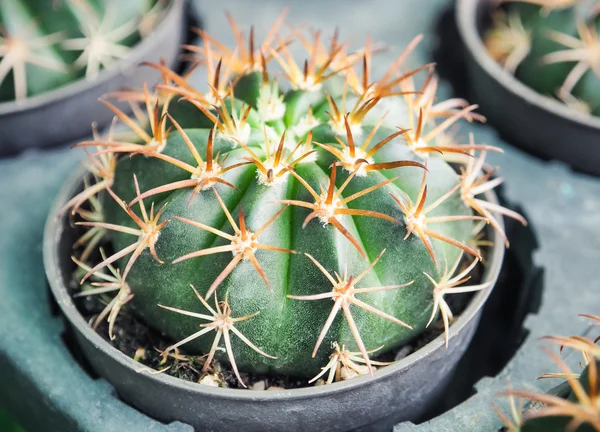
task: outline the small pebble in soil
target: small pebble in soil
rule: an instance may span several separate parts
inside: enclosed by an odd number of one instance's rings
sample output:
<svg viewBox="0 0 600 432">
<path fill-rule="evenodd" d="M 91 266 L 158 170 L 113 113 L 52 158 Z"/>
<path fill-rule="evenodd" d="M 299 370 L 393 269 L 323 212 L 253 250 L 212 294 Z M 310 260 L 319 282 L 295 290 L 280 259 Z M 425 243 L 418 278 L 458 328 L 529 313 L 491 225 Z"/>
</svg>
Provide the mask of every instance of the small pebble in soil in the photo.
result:
<svg viewBox="0 0 600 432">
<path fill-rule="evenodd" d="M 256 390 L 261 391 L 266 389 L 266 382 L 263 380 L 257 382 L 252 385 L 251 390 Z"/>
<path fill-rule="evenodd" d="M 211 387 L 219 387 L 221 386 L 221 382 L 218 377 L 212 374 L 208 374 L 203 377 L 199 382 L 200 384 Z"/>
</svg>

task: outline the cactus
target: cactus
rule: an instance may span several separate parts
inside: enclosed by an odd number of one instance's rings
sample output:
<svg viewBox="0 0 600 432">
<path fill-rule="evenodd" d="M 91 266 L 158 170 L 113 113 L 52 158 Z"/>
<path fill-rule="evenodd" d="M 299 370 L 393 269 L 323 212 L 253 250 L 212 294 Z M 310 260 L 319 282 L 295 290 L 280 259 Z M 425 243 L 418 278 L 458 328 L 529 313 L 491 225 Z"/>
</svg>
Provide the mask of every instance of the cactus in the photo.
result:
<svg viewBox="0 0 600 432">
<path fill-rule="evenodd" d="M 503 0 L 505 6 L 494 11 L 491 27 L 486 34 L 484 40 L 488 53 L 508 71 L 537 92 L 559 99 L 568 106 L 580 112 L 596 115 L 600 115 L 600 70 L 598 66 L 598 54 L 600 50 L 600 7 L 595 0 Z"/>
<path fill-rule="evenodd" d="M 88 186 L 62 209 L 78 213 L 88 198 L 101 197 L 100 220 L 81 220 L 76 224 L 104 235 L 106 254 L 91 256 L 90 262 L 74 257 L 84 275 L 82 295 L 117 293 L 99 319 L 108 317 L 110 337 L 120 309 L 129 307 L 146 322 L 176 341 L 164 353 L 206 354 L 203 371 L 208 372 L 215 361 L 229 364 L 244 387 L 239 371 L 317 378 L 327 374 L 327 382 L 372 372 L 380 363 L 370 358 L 410 342 L 441 314 L 446 332 L 453 316 L 445 296 L 490 288 L 490 282 L 464 285 L 481 256 L 479 231 L 489 222 L 507 240 L 496 217 L 504 215 L 526 223 L 520 215 L 480 197 L 503 181 L 484 169 L 486 153 L 501 150 L 484 144 L 456 142 L 444 134 L 456 121 L 481 119 L 463 99 L 435 102 L 437 82 L 431 65 L 409 70 L 405 61 L 422 37 L 414 39 L 378 81 L 371 78 L 371 61 L 378 48 L 370 44 L 350 54 L 336 36 L 325 46 L 318 31 L 311 39 L 297 29 L 287 39 L 278 36 L 282 16 L 259 46 L 251 29 L 248 40 L 230 18 L 239 45 L 230 49 L 203 32 L 203 46 L 188 47 L 208 68 L 208 84 L 203 89 L 192 86 L 189 73 L 181 77 L 162 64 L 147 65 L 161 71 L 164 81 L 151 92 L 148 88 L 112 93 L 111 98 L 144 102 L 146 115 L 128 116 L 107 100 L 102 101 L 133 134 L 119 140 L 113 133 L 77 144 L 88 151 L 94 184 Z M 308 60 L 298 65 L 289 52 L 288 44 L 299 41 L 308 51 Z M 285 83 L 278 82 L 268 68 L 275 62 L 281 66 Z M 416 87 L 413 77 L 425 73 L 423 87 Z M 460 162 L 460 174 L 450 166 L 447 159 Z"/>
<path fill-rule="evenodd" d="M 123 2 L 115 0 L 104 1 L 94 0 L 3 0 L 0 5 L 0 101 L 19 100 L 60 87 L 83 76 L 91 80 L 95 79 L 101 69 L 108 67 L 116 60 L 127 57 L 130 48 L 152 29 L 164 6 L 163 1 L 137 0 Z"/>
<path fill-rule="evenodd" d="M 548 352 L 553 361 L 557 364 L 561 371 L 544 375 L 540 378 L 567 379 L 564 383 L 557 387 L 547 394 L 540 394 L 528 391 L 516 390 L 508 390 L 501 395 L 510 397 L 511 419 L 495 406 L 496 411 L 506 426 L 505 430 L 517 432 L 561 432 L 565 431 L 592 432 L 600 430 L 600 347 L 596 344 L 600 339 L 590 340 L 580 336 L 567 337 L 549 336 L 544 338 L 561 347 L 561 351 L 565 348 L 575 349 L 582 354 L 582 371 L 578 373 L 571 370 L 560 357 L 552 352 Z M 593 325 L 600 326 L 600 317 L 589 315 L 580 315 L 591 320 Z M 524 413 L 525 400 L 531 401 Z"/>
</svg>

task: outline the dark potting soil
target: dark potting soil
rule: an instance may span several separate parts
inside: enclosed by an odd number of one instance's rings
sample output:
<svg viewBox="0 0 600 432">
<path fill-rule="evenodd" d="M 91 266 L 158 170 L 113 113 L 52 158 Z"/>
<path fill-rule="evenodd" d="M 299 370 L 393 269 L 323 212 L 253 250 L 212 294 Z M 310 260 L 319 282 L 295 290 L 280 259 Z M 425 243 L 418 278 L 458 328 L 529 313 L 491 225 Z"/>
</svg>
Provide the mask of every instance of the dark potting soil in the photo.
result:
<svg viewBox="0 0 600 432">
<path fill-rule="evenodd" d="M 163 373 L 192 382 L 200 382 L 207 374 L 202 372 L 205 356 L 186 356 L 185 350 L 173 351 L 165 358 L 162 354 L 166 348 L 172 344 L 173 340 L 146 325 L 128 309 L 126 305 L 120 312 L 116 320 L 113 331 L 115 338 L 111 341 L 108 334 L 108 324 L 105 319 L 98 325 L 96 332 L 111 345 L 148 368 L 148 373 Z M 295 377 L 276 374 L 239 373 L 250 390 L 289 389 L 312 386 L 305 377 Z M 433 324 L 408 344 L 373 358 L 374 361 L 391 362 L 399 360 L 420 349 L 444 332 L 443 321 L 439 317 Z M 78 297 L 73 299 L 79 311 L 90 324 L 106 305 L 99 296 Z M 229 364 L 216 362 L 209 372 L 222 387 L 235 388 L 242 388 Z M 445 297 L 446 301 L 456 318 L 464 311 L 473 297 L 473 292 Z M 482 265 L 478 265 L 472 272 L 472 284 L 480 283 L 482 275 Z M 72 295 L 80 291 L 74 278 L 70 287 Z"/>
</svg>

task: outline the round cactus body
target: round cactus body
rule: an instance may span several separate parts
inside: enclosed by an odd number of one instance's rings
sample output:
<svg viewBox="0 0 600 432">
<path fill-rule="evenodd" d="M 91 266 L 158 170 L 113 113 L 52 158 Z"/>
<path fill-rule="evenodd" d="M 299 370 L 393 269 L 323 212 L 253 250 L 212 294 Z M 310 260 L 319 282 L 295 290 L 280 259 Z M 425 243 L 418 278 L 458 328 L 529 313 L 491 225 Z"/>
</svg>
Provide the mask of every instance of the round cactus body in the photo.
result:
<svg viewBox="0 0 600 432">
<path fill-rule="evenodd" d="M 488 289 L 489 283 L 462 286 L 480 258 L 481 228 L 488 222 L 502 234 L 494 212 L 524 220 L 511 211 L 481 199 L 481 194 L 502 182 L 482 173 L 486 152 L 500 149 L 473 142 L 458 144 L 445 133 L 458 119 L 481 119 L 463 99 L 435 103 L 436 80 L 430 65 L 410 70 L 403 63 L 420 38 L 415 39 L 380 80 L 370 81 L 371 47 L 349 55 L 339 43 L 326 49 L 317 36 L 313 42 L 301 39 L 310 52 L 303 69 L 294 63 L 287 50 L 290 39 L 270 47 L 279 20 L 267 40 L 256 51 L 251 31 L 249 50 L 242 44 L 230 51 L 204 33 L 204 46 L 195 48 L 207 66 L 210 85 L 200 90 L 162 65 L 150 65 L 163 73 L 163 82 L 153 94 L 144 88 L 149 124 L 140 124 L 107 101 L 103 102 L 138 136 L 138 140 L 118 140 L 111 129 L 108 136 L 80 143 L 82 147 L 95 147 L 91 169 L 97 180 L 65 206 L 77 213 L 85 199 L 100 193 L 103 198 L 94 217 L 84 213 L 82 225 L 109 235 L 113 254 L 104 254 L 96 265 L 75 261 L 87 272 L 83 281 L 111 280 L 111 289 L 118 292 L 98 319 L 108 318 L 111 325 L 126 302 L 148 324 L 177 341 L 166 352 L 179 348 L 193 354 L 206 354 L 205 371 L 215 360 L 229 362 L 234 371 L 267 372 L 306 377 L 327 374 L 327 381 L 374 371 L 371 356 L 389 351 L 415 338 L 441 313 L 446 331 L 453 317 L 444 295 Z M 267 71 L 268 60 L 279 62 L 286 80 L 281 86 Z M 428 72 L 423 87 L 415 87 L 413 75 Z M 91 286 L 81 294 L 101 293 Z M 448 161 L 461 164 L 458 173 Z"/>
<path fill-rule="evenodd" d="M 405 240 L 407 225 L 376 217 L 361 216 L 360 211 L 377 211 L 402 221 L 403 211 L 389 194 L 405 200 L 405 191 L 416 200 L 424 169 L 410 168 L 391 170 L 401 178 L 387 184 L 389 178 L 378 172 L 371 172 L 362 178 L 354 178 L 341 193 L 336 194 L 348 176 L 338 167 L 333 192 L 339 202 L 371 187 L 386 184 L 368 195 L 339 206 L 345 211 L 335 216 L 337 223 L 318 216 L 303 226 L 312 209 L 292 205 L 287 210 L 285 201 L 315 202 L 314 198 L 293 174 L 286 173 L 272 185 L 267 184 L 263 174 L 252 164 L 229 171 L 223 178 L 238 189 L 219 184 L 200 192 L 191 200 L 194 190 L 178 190 L 163 197 L 145 199 L 157 208 L 168 202 L 160 221 L 171 221 L 161 232 L 155 246 L 162 261 L 171 262 L 190 253 L 233 244 L 230 239 L 193 225 L 190 220 L 222 231 L 231 237 L 241 225 L 240 211 L 249 232 L 256 233 L 284 208 L 282 213 L 251 243 L 299 252 L 276 251 L 257 246 L 251 247 L 255 252 L 245 255 L 215 291 L 220 301 L 226 298 L 237 315 L 260 314 L 240 327 L 249 338 L 266 352 L 276 354 L 277 360 L 258 355 L 240 341 L 233 344 L 238 365 L 245 370 L 265 371 L 269 369 L 289 374 L 314 374 L 327 355 L 332 342 L 353 346 L 353 337 L 341 310 L 324 339 L 318 361 L 310 361 L 315 342 L 334 305 L 331 299 L 304 301 L 287 297 L 322 294 L 333 289 L 330 277 L 357 277 L 385 251 L 371 272 L 361 279 L 357 287 L 395 286 L 414 282 L 407 287 L 358 295 L 358 299 L 405 322 L 413 330 L 352 306 L 353 318 L 368 350 L 384 345 L 386 350 L 408 341 L 424 328 L 431 313 L 433 288 L 424 271 L 437 280 L 439 276 L 423 242 L 415 234 Z M 204 296 L 222 272 L 239 254 L 229 250 L 168 265 L 159 264 L 149 253 L 142 254 L 129 274 L 128 282 L 135 296 L 134 307 L 151 323 L 176 339 L 182 339 L 198 326 L 198 321 L 157 308 L 157 304 L 173 306 L 185 310 L 203 310 L 189 284 Z M 171 183 L 188 180 L 190 176 L 186 171 L 165 166 L 164 162 L 137 156 L 118 163 L 114 191 L 128 202 L 134 199 L 133 174 L 137 176 L 141 191 Z M 439 198 L 458 183 L 457 175 L 444 161 L 436 160 L 427 179 L 429 197 Z M 330 182 L 329 158 L 321 157 L 322 166 L 315 162 L 298 163 L 294 172 L 319 194 Z M 461 243 L 469 241 L 474 226 L 468 220 L 431 226 L 437 234 L 446 235 Z M 228 158 L 226 168 L 247 155 L 245 149 L 235 148 L 228 139 L 216 139 L 215 151 Z M 471 214 L 456 194 L 438 207 L 432 215 L 450 216 Z M 164 154 L 182 156 L 191 163 L 189 152 L 180 135 L 172 134 Z M 434 241 L 436 259 L 453 265 L 461 249 L 446 247 Z M 208 130 L 191 130 L 186 132 L 200 154 L 205 154 Z M 207 352 L 213 339 L 207 336 L 187 345 L 187 351 Z M 107 216 L 109 221 L 123 225 L 132 219 L 118 207 Z M 115 238 L 115 248 L 119 250 L 131 244 L 131 237 L 124 234 Z M 326 275 L 303 253 L 308 253 L 326 269 Z M 266 277 L 261 276 L 251 258 L 258 262 Z M 261 155 L 263 142 L 250 151 Z M 345 214 L 347 210 L 356 210 L 357 215 Z M 222 208 L 214 192 L 224 201 Z M 344 228 L 344 234 L 336 227 L 338 223 Z"/>
</svg>

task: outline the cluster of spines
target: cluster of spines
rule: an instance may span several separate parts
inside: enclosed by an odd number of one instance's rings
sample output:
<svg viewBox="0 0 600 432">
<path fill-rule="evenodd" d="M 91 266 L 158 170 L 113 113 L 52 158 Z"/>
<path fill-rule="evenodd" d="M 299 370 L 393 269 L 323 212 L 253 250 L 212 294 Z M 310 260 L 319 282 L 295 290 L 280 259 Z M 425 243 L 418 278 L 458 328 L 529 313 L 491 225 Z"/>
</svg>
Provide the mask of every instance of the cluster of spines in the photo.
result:
<svg viewBox="0 0 600 432">
<path fill-rule="evenodd" d="M 137 140 L 117 140 L 112 130 L 106 140 L 99 137 L 77 144 L 85 148 L 96 147 L 96 152 L 89 155 L 93 161 L 110 159 L 110 170 L 92 170 L 97 182 L 70 201 L 65 208 L 77 213 L 83 203 L 104 189 L 138 225 L 137 229 L 109 224 L 103 221 L 85 221 L 78 224 L 103 232 L 110 230 L 137 236 L 138 240 L 92 267 L 88 265 L 84 279 L 100 277 L 96 274 L 121 258 L 129 256 L 123 275 L 118 275 L 125 291 L 127 274 L 143 250 L 149 249 L 157 262 L 154 245 L 166 221 L 159 223 L 160 211 L 145 208 L 144 200 L 158 193 L 183 188 L 193 188 L 192 198 L 201 190 L 212 189 L 234 231 L 233 235 L 195 221 L 177 218 L 179 223 L 186 223 L 229 240 L 230 244 L 197 251 L 178 258 L 175 262 L 216 253 L 233 253 L 233 258 L 210 287 L 205 298 L 197 297 L 213 316 L 173 309 L 167 305 L 161 306 L 173 311 L 209 321 L 204 330 L 179 342 L 168 349 L 174 349 L 214 328 L 218 332 L 204 367 L 207 371 L 222 336 L 232 367 L 239 376 L 228 338 L 230 330 L 258 352 L 269 357 L 232 327 L 236 321 L 253 317 L 232 318 L 227 299 L 218 303 L 215 290 L 241 260 L 250 260 L 268 287 L 269 282 L 253 252 L 258 249 L 287 253 L 298 252 L 260 243 L 259 234 L 290 205 L 312 209 L 303 225 L 315 218 L 324 224 L 332 224 L 365 257 L 363 249 L 336 216 L 343 214 L 378 218 L 408 225 L 408 236 L 415 235 L 424 243 L 434 263 L 438 264 L 431 242 L 432 237 L 457 247 L 474 257 L 472 263 L 457 274 L 460 259 L 437 280 L 427 274 L 433 285 L 434 304 L 430 324 L 439 310 L 443 318 L 447 344 L 449 323 L 454 317 L 443 297 L 448 294 L 477 291 L 489 287 L 489 283 L 470 286 L 461 286 L 469 279 L 468 274 L 481 258 L 480 244 L 464 244 L 429 229 L 426 224 L 468 220 L 480 220 L 479 230 L 488 222 L 505 237 L 493 213 L 514 217 L 525 223 L 522 216 L 476 197 L 495 187 L 503 181 L 483 172 L 485 153 L 501 149 L 473 142 L 461 144 L 447 138 L 439 147 L 437 142 L 457 120 L 482 120 L 464 100 L 454 99 L 440 103 L 435 102 L 437 80 L 430 65 L 407 72 L 402 71 L 403 64 L 420 39 L 416 37 L 380 81 L 371 81 L 369 70 L 374 49 L 369 45 L 355 53 L 347 54 L 335 35 L 329 50 L 324 46 L 318 32 L 311 43 L 305 37 L 298 37 L 311 56 L 300 69 L 288 54 L 287 47 L 293 38 L 282 39 L 274 35 L 283 20 L 279 18 L 263 44 L 256 48 L 252 31 L 246 48 L 241 32 L 232 24 L 239 46 L 232 52 L 202 32 L 205 46 L 190 50 L 202 55 L 205 64 L 209 65 L 209 91 L 204 93 L 191 86 L 185 76 L 178 75 L 163 64 L 150 65 L 163 73 L 163 81 L 151 94 L 146 87 L 141 91 L 128 90 L 110 95 L 121 100 L 144 103 L 147 115 L 139 111 L 132 118 L 108 101 L 103 102 L 137 136 Z M 265 157 L 258 156 L 244 140 L 250 106 L 235 109 L 233 88 L 240 75 L 258 70 L 266 81 L 269 77 L 266 68 L 269 60 L 280 61 L 293 88 L 307 89 L 324 83 L 333 70 L 345 80 L 341 109 L 328 94 L 329 123 L 346 141 L 336 137 L 340 147 L 313 142 L 311 130 L 289 147 L 285 132 L 277 136 L 269 126 L 263 125 Z M 224 172 L 251 163 L 256 165 L 259 183 L 274 184 L 282 176 L 293 175 L 314 199 L 314 203 L 291 200 L 280 201 L 284 206 L 262 227 L 252 234 L 246 227 L 242 208 L 236 223 L 213 186 L 217 183 L 236 188 L 221 177 Z M 402 221 L 380 212 L 345 208 L 345 204 L 391 183 L 394 177 L 344 198 L 340 194 L 353 178 L 374 170 L 378 171 L 412 165 L 423 169 L 423 179 L 417 201 L 413 203 L 408 196 L 394 197 L 404 216 Z M 292 297 L 298 300 L 334 299 L 334 305 L 314 348 L 313 357 L 338 312 L 344 313 L 368 372 L 373 372 L 372 363 L 350 312 L 350 304 L 410 328 L 407 324 L 359 300 L 354 294 L 402 288 L 413 282 L 384 287 L 358 288 L 354 285 L 374 266 L 377 260 L 359 273 L 329 274 L 312 256 L 306 255 L 332 283 L 332 291 L 314 296 Z M 191 173 L 191 179 L 161 186 L 141 193 L 134 176 L 136 197 L 127 205 L 112 190 L 116 157 L 118 153 L 139 154 L 163 160 Z M 403 97 L 409 109 L 410 129 L 401 129 L 371 146 L 383 117 L 359 145 L 364 117 L 383 99 L 391 96 Z M 199 154 L 185 131 L 168 112 L 169 104 L 177 96 L 197 107 L 214 125 L 209 134 L 206 155 Z M 427 158 L 432 152 L 463 164 L 460 181 L 433 203 L 427 203 Z M 310 159 L 316 149 L 315 145 L 334 155 L 336 160 L 330 168 L 329 183 L 316 192 L 294 169 L 297 164 Z M 403 137 L 411 148 L 425 163 L 409 161 L 372 162 L 373 155 L 396 137 Z M 235 164 L 225 167 L 223 158 L 213 154 L 213 141 L 218 133 L 243 149 L 248 155 Z M 459 193 L 465 205 L 477 212 L 476 216 L 426 216 L 429 212 L 451 196 Z M 194 166 L 163 154 L 168 134 L 175 130 L 180 133 L 198 166 Z M 338 165 L 350 173 L 343 184 L 336 190 L 335 182 Z M 420 71 L 429 71 L 422 89 L 416 89 L 412 77 Z M 362 80 L 358 79 L 353 66 L 362 59 Z M 352 97 L 358 98 L 349 112 L 344 101 Z M 143 217 L 138 217 L 131 209 L 138 204 Z M 215 309 L 211 309 L 206 301 L 215 297 Z M 109 314 L 111 329 L 117 316 Z M 430 132 L 422 133 L 426 124 L 432 126 Z M 437 125 L 436 118 L 445 118 Z"/>
<path fill-rule="evenodd" d="M 542 338 L 559 347 L 561 353 L 565 348 L 572 349 L 579 352 L 581 356 L 581 370 L 587 369 L 587 380 L 581 380 L 581 372 L 573 371 L 559 356 L 550 350 L 546 350 L 549 356 L 559 368 L 561 372 L 544 374 L 539 379 L 561 379 L 567 381 L 572 397 L 564 398 L 557 395 L 538 393 L 530 391 L 509 389 L 500 395 L 509 398 L 510 416 L 506 414 L 495 405 L 495 409 L 508 431 L 519 431 L 533 421 L 546 418 L 554 418 L 558 420 L 556 428 L 551 430 L 560 430 L 564 427 L 568 431 L 577 431 L 582 426 L 586 425 L 600 431 L 600 371 L 597 367 L 600 363 L 600 336 L 591 339 L 581 336 L 547 336 Z M 589 319 L 592 326 L 600 326 L 600 316 L 581 314 L 583 318 Z M 526 409 L 526 400 L 540 404 L 538 407 Z M 545 423 L 546 428 L 550 427 L 550 423 Z M 561 419 L 566 419 L 564 426 Z"/>
</svg>

